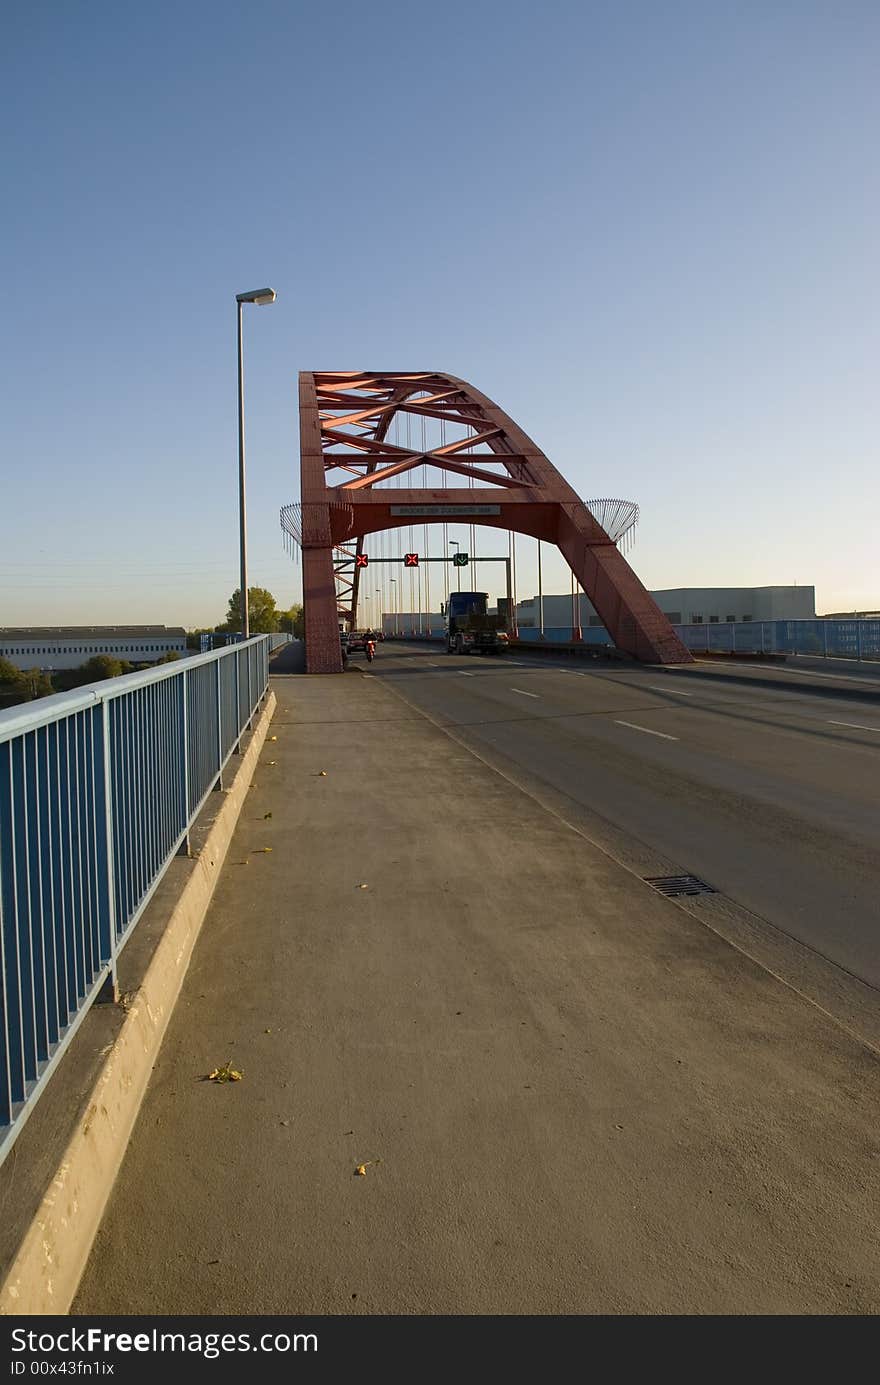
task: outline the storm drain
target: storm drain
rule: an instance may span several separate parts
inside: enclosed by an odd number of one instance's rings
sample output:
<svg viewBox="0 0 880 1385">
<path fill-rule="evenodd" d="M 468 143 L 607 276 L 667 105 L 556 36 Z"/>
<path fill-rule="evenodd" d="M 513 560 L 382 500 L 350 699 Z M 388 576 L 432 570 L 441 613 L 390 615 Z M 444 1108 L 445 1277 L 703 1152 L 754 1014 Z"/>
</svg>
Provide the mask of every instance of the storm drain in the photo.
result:
<svg viewBox="0 0 880 1385">
<path fill-rule="evenodd" d="M 669 897 L 698 895 L 715 893 L 715 889 L 694 875 L 678 875 L 665 877 L 645 877 L 646 882 L 661 893 Z"/>
</svg>

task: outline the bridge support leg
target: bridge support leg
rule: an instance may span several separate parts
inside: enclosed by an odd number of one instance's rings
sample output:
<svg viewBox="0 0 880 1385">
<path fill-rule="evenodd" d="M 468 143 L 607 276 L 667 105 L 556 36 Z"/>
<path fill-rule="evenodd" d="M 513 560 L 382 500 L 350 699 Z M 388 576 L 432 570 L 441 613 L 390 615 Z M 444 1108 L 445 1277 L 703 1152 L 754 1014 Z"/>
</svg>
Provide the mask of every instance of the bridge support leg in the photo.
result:
<svg viewBox="0 0 880 1385">
<path fill-rule="evenodd" d="M 328 548 L 303 548 L 303 595 L 304 603 L 306 668 L 308 673 L 341 673 L 343 670 L 332 553 Z"/>
<path fill-rule="evenodd" d="M 563 504 L 559 522 L 558 546 L 618 648 L 643 662 L 670 664 L 692 662 L 692 656 L 678 638 L 651 596 L 612 542 L 596 543 L 596 523 L 586 506 L 579 504 Z"/>
</svg>

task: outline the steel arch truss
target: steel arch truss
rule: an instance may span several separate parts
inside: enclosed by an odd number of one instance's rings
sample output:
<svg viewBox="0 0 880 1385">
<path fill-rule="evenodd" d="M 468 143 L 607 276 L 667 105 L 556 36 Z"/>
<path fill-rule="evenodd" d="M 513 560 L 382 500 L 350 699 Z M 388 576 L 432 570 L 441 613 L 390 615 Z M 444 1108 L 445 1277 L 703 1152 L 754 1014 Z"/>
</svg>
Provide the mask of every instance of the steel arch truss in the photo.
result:
<svg viewBox="0 0 880 1385">
<path fill-rule="evenodd" d="M 534 442 L 491 400 L 460 378 L 436 372 L 302 372 L 300 378 L 302 546 L 307 671 L 341 672 L 339 618 L 356 619 L 359 569 L 351 560 L 362 551 L 365 535 L 397 527 L 450 520 L 507 529 L 556 544 L 618 647 L 643 662 L 688 663 L 692 657 L 601 524 Z M 402 419 L 439 421 L 441 444 L 429 448 L 389 442 L 391 423 Z M 408 489 L 392 488 L 388 483 L 423 466 L 443 473 L 440 485 Z M 441 441 L 448 427 L 454 440 Z M 337 594 L 337 576 L 345 585 Z"/>
</svg>

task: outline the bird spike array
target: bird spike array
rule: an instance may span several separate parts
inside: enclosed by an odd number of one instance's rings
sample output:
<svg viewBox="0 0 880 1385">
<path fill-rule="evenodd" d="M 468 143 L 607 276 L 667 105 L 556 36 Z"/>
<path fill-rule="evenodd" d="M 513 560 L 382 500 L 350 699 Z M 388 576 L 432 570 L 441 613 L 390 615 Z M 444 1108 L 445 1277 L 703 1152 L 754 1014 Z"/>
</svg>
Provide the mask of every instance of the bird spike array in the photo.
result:
<svg viewBox="0 0 880 1385">
<path fill-rule="evenodd" d="M 623 553 L 629 551 L 635 540 L 635 531 L 640 515 L 639 505 L 634 502 L 620 499 L 602 498 L 585 501 L 588 508 L 608 535 Z"/>
</svg>

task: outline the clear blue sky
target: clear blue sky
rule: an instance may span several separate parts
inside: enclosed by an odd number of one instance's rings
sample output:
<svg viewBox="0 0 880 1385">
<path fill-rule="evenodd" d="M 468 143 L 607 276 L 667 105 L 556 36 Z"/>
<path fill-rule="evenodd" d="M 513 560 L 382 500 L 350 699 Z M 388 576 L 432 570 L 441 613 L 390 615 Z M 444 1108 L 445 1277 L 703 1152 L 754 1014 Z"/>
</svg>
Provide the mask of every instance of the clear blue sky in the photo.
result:
<svg viewBox="0 0 880 1385">
<path fill-rule="evenodd" d="M 510 411 L 584 495 L 634 498 L 643 516 L 631 562 L 648 586 L 816 583 L 819 611 L 880 604 L 878 421 L 878 168 L 880 13 L 876 0 L 556 3 L 266 3 L 43 3 L 6 7 L 2 61 L 4 286 L 0 625 L 159 621 L 190 626 L 221 620 L 238 577 L 235 293 L 269 283 L 279 292 L 275 306 L 245 310 L 250 574 L 285 606 L 299 596 L 300 571 L 281 549 L 278 508 L 298 495 L 296 372 L 300 369 L 443 368 L 472 381 Z M 534 544 L 521 539 L 519 595 L 534 591 Z M 548 557 L 544 590 L 567 590 L 562 562 Z"/>
</svg>

